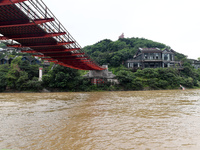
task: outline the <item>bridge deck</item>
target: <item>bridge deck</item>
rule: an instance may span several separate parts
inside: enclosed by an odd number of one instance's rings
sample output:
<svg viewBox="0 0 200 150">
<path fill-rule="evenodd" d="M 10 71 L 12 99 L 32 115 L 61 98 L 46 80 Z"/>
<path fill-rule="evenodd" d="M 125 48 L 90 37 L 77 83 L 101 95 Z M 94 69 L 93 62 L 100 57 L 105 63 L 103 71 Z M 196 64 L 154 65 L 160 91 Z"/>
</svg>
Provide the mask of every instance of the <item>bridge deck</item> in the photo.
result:
<svg viewBox="0 0 200 150">
<path fill-rule="evenodd" d="M 1 33 L 0 40 L 7 40 L 12 39 L 12 44 L 7 46 L 14 47 L 20 47 L 22 50 L 22 52 L 26 52 L 42 58 L 55 63 L 68 67 L 76 69 L 85 70 L 105 70 L 101 67 L 92 60 L 64 27 L 53 14 L 43 2 L 42 0 L 0 0 L 0 35 Z"/>
</svg>

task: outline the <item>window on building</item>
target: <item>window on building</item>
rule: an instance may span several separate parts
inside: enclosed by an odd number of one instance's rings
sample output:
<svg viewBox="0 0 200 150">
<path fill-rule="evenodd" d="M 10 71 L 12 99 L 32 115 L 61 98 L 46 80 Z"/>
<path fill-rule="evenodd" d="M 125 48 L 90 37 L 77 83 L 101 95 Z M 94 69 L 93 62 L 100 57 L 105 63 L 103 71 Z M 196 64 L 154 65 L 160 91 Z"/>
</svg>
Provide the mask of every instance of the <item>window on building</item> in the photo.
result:
<svg viewBox="0 0 200 150">
<path fill-rule="evenodd" d="M 130 63 L 130 68 L 133 68 L 133 63 Z"/>
<path fill-rule="evenodd" d="M 149 67 L 149 64 L 148 63 L 144 63 L 144 67 L 147 68 Z"/>
<path fill-rule="evenodd" d="M 134 63 L 134 68 L 138 67 L 138 64 L 136 63 Z"/>
<path fill-rule="evenodd" d="M 154 68 L 155 67 L 154 63 L 150 63 L 150 68 Z"/>
<path fill-rule="evenodd" d="M 173 61 L 173 54 L 170 54 L 170 60 Z"/>
<path fill-rule="evenodd" d="M 164 60 L 168 60 L 168 54 L 164 54 Z"/>
<path fill-rule="evenodd" d="M 155 53 L 155 59 L 159 59 L 159 54 L 157 53 Z"/>
<path fill-rule="evenodd" d="M 150 53 L 150 60 L 153 60 L 154 58 L 154 54 L 152 53 Z"/>
<path fill-rule="evenodd" d="M 174 63 L 170 63 L 170 67 L 174 67 Z"/>
<path fill-rule="evenodd" d="M 167 68 L 168 67 L 168 63 L 164 63 L 164 68 Z"/>
<path fill-rule="evenodd" d="M 144 53 L 144 59 L 148 59 L 148 53 Z"/>
<path fill-rule="evenodd" d="M 159 67 L 159 63 L 155 63 L 155 67 L 158 68 Z"/>
</svg>

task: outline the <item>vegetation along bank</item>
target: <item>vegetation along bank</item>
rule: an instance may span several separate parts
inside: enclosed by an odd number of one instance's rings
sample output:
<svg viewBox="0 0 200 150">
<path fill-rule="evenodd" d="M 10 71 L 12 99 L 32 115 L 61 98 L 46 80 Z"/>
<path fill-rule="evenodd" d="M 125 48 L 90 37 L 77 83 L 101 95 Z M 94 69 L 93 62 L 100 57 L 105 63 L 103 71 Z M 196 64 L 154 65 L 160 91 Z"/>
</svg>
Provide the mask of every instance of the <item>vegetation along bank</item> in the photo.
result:
<svg viewBox="0 0 200 150">
<path fill-rule="evenodd" d="M 72 69 L 50 63 L 45 66 L 41 59 L 39 64 L 37 61 L 29 63 L 31 62 L 23 57 L 25 56 L 34 58 L 28 54 L 18 53 L 17 50 L 0 52 L 0 59 L 8 58 L 6 60 L 12 59 L 11 63 L 1 61 L 0 68 L 0 92 L 19 91 L 42 91 L 44 88 L 50 91 L 91 91 L 114 90 L 143 90 L 172 89 L 176 89 L 180 88 L 180 84 L 187 88 L 191 88 L 200 87 L 200 69 L 194 67 L 192 61 L 183 54 L 175 53 L 174 59 L 182 62 L 182 69 L 173 68 L 169 67 L 165 68 L 160 67 L 158 68 L 139 68 L 136 70 L 129 68 L 125 65 L 125 62 L 133 58 L 139 48 L 158 48 L 162 50 L 171 48 L 164 44 L 141 38 L 123 38 L 116 41 L 112 41 L 107 39 L 101 41 L 93 45 L 87 46 L 83 49 L 100 65 L 108 65 L 111 72 L 115 74 L 120 84 L 111 85 L 110 81 L 99 84 L 93 84 L 90 80 L 83 77 L 88 71 L 76 70 Z M 38 81 L 38 68 L 43 66 L 43 74 L 42 81 Z M 0 48 L 6 48 L 5 44 L 0 43 Z"/>
</svg>

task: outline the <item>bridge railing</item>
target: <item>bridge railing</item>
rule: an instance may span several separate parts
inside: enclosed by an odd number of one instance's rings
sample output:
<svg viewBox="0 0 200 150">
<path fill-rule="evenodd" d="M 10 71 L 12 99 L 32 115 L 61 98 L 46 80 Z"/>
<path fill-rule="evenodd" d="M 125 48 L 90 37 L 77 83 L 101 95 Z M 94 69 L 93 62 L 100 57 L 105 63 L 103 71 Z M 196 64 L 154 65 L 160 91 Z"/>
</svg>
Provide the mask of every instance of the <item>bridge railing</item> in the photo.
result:
<svg viewBox="0 0 200 150">
<path fill-rule="evenodd" d="M 29 17 L 30 21 L 35 21 L 33 20 L 37 19 L 54 18 L 54 21 L 42 24 L 42 25 L 39 26 L 47 32 L 47 33 L 62 32 L 66 32 L 66 34 L 55 37 L 53 38 L 58 42 L 71 41 L 75 42 L 74 43 L 67 45 L 64 46 L 67 48 L 80 48 L 80 50 L 74 51 L 72 52 L 75 53 L 85 53 L 85 55 L 89 57 L 89 56 L 81 47 L 78 43 L 66 29 L 60 22 L 47 6 L 46 6 L 42 0 L 29 0 L 19 3 L 14 4 Z M 94 64 L 95 62 L 91 60 Z"/>
<path fill-rule="evenodd" d="M 71 46 L 73 45 L 74 47 L 72 48 L 80 48 L 80 46 L 67 30 L 64 27 L 60 22 L 50 10 L 43 2 L 42 0 L 30 0 L 23 2 L 14 4 L 29 17 L 30 21 L 35 21 L 33 20 L 37 19 L 54 18 L 55 20 L 51 22 L 45 23 L 41 25 L 40 25 L 47 33 L 60 32 L 66 32 L 66 35 L 62 35 L 57 37 L 56 39 L 58 42 L 62 42 L 63 40 L 68 41 L 70 40 L 75 42 L 76 43 L 69 45 Z"/>
</svg>

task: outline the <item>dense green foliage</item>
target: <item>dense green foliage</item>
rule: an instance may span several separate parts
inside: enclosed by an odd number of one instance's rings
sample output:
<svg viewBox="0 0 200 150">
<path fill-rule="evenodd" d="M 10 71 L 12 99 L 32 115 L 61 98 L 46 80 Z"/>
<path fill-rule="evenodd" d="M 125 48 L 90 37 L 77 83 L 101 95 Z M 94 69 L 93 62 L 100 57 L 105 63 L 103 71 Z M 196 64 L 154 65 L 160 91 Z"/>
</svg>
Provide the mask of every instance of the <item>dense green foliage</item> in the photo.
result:
<svg viewBox="0 0 200 150">
<path fill-rule="evenodd" d="M 43 75 L 43 86 L 50 90 L 67 91 L 88 91 L 101 90 L 105 90 L 109 89 L 109 83 L 103 85 L 95 86 L 97 85 L 92 85 L 90 80 L 86 79 L 83 78 L 81 74 L 82 74 L 82 71 L 64 67 L 58 65 L 57 67 L 52 70 L 49 70 L 49 72 L 47 74 Z"/>
<path fill-rule="evenodd" d="M 75 90 L 78 86 L 81 81 L 81 79 L 78 71 L 73 69 L 67 68 L 62 66 L 58 66 L 52 70 L 49 71 L 48 74 L 44 75 L 43 78 L 44 86 L 52 88 L 61 88 L 67 90 Z"/>
<path fill-rule="evenodd" d="M 189 88 L 193 88 L 194 86 L 198 87 L 200 86 L 199 82 L 200 76 L 199 72 L 200 70 L 196 70 L 191 66 L 185 66 L 186 69 L 180 71 L 176 69 L 172 68 L 155 68 L 157 69 L 148 68 L 141 70 L 137 70 L 137 72 L 132 72 L 132 71 L 125 68 L 117 72 L 117 77 L 120 82 L 120 86 L 125 90 L 142 90 L 149 89 L 153 90 L 158 89 L 175 89 L 180 88 L 180 84 L 185 87 Z"/>
<path fill-rule="evenodd" d="M 40 66 L 36 64 L 32 65 L 27 61 L 22 61 L 22 53 L 18 53 L 15 51 L 1 55 L 0 57 L 8 56 L 13 58 L 17 55 L 18 57 L 15 58 L 10 65 L 6 64 L 4 65 L 0 65 L 0 91 L 8 91 L 12 90 L 23 91 L 40 91 L 45 88 L 51 91 L 85 91 L 108 90 L 136 90 L 159 89 L 175 89 L 180 88 L 180 84 L 187 88 L 199 87 L 200 75 L 200 70 L 194 69 L 194 68 L 184 54 L 176 53 L 175 60 L 182 60 L 184 69 L 183 70 L 179 70 L 171 68 L 160 68 L 152 69 L 148 68 L 134 72 L 129 69 L 124 67 L 123 64 L 126 60 L 132 58 L 135 54 L 139 47 L 148 47 L 146 48 L 156 47 L 162 49 L 168 47 L 164 44 L 141 38 L 128 38 L 126 39 L 120 39 L 116 41 L 107 40 L 107 39 L 90 46 L 86 46 L 84 49 L 91 57 L 101 65 L 108 64 L 110 69 L 117 77 L 120 84 L 112 85 L 108 82 L 104 84 L 93 85 L 89 80 L 82 77 L 87 71 L 76 70 L 57 65 L 53 66 L 52 62 L 49 67 L 43 69 L 43 76 L 42 81 L 38 81 L 39 68 Z"/>
<path fill-rule="evenodd" d="M 29 65 L 31 64 L 27 61 L 22 61 L 21 58 L 23 57 L 16 57 L 12 62 L 10 65 L 6 64 L 0 65 L 0 92 L 5 91 L 40 91 L 44 88 L 45 88 L 51 91 L 85 91 L 104 90 L 108 90 L 110 85 L 111 84 L 106 84 L 98 86 L 94 85 L 91 84 L 90 80 L 86 79 L 85 80 L 82 76 L 85 72 L 86 71 L 82 71 L 64 67 L 59 65 L 56 65 L 53 70 L 51 64 L 48 68 L 44 68 L 44 70 L 43 81 L 38 81 L 39 72 L 39 68 L 40 66 L 36 64 L 34 65 Z"/>
<path fill-rule="evenodd" d="M 8 65 L 0 65 L 0 92 L 5 90 L 7 85 L 6 78 L 6 77 L 9 67 Z"/>
<path fill-rule="evenodd" d="M 0 65 L 0 71 L 1 75 L 0 79 L 1 83 L 1 88 L 0 86 L 1 91 L 4 91 L 6 88 L 10 90 L 26 90 L 37 91 L 42 89 L 42 82 L 38 81 L 38 65 L 30 65 L 28 61 L 21 61 L 21 57 L 18 57 L 12 61 L 11 65 L 6 64 L 2 65 Z"/>
</svg>

